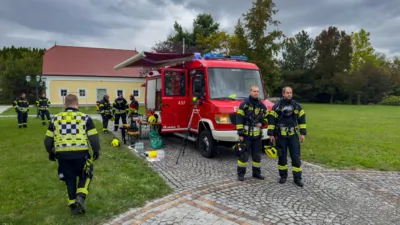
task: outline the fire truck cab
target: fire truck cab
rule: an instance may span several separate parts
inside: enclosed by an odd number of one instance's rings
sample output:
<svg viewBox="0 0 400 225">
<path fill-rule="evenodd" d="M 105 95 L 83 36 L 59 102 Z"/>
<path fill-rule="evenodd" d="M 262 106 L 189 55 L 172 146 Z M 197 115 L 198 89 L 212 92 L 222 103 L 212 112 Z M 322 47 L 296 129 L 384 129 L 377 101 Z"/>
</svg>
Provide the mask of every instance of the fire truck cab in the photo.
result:
<svg viewBox="0 0 400 225">
<path fill-rule="evenodd" d="M 217 54 L 183 54 L 142 52 L 114 67 L 116 69 L 127 67 L 136 67 L 149 68 L 151 72 L 146 74 L 146 87 L 145 102 L 146 110 L 150 110 L 156 114 L 161 125 L 161 133 L 172 133 L 196 143 L 203 156 L 207 158 L 215 157 L 217 150 L 217 145 L 221 144 L 230 147 L 238 141 L 238 137 L 235 124 L 236 112 L 241 102 L 248 97 L 251 85 L 257 85 L 260 89 L 260 98 L 270 111 L 274 104 L 266 99 L 266 95 L 259 68 L 255 64 L 246 62 L 247 58 L 243 56 L 233 56 L 227 57 Z M 266 125 L 263 129 L 263 141 L 268 139 Z M 193 98 L 198 99 L 196 109 L 193 102 Z M 193 113 L 191 124 L 188 123 Z"/>
</svg>

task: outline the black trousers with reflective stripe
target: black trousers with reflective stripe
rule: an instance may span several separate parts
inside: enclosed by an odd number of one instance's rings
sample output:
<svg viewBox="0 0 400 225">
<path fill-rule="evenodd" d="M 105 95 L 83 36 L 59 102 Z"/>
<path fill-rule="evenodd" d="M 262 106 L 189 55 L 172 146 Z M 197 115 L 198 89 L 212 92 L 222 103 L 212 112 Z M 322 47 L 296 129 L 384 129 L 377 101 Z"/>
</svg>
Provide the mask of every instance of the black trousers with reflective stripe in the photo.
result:
<svg viewBox="0 0 400 225">
<path fill-rule="evenodd" d="M 254 162 L 259 163 L 261 162 L 261 148 L 262 146 L 261 135 L 257 137 L 254 137 L 244 136 L 244 140 L 243 141 L 246 145 L 247 151 L 242 154 L 240 158 L 239 156 L 239 160 L 244 163 L 249 161 L 248 160 L 251 153 L 253 163 Z"/>
<path fill-rule="evenodd" d="M 84 188 L 86 183 L 87 179 L 84 175 L 83 170 L 85 165 L 86 159 L 86 157 L 82 158 L 74 159 L 67 160 L 65 159 L 59 159 L 58 162 L 59 166 L 58 167 L 58 172 L 60 179 L 64 181 L 66 183 L 69 200 L 74 200 L 76 199 L 77 191 L 78 188 Z M 79 178 L 78 183 L 77 181 L 77 177 Z M 86 197 L 85 193 L 83 195 Z"/>
<path fill-rule="evenodd" d="M 43 123 L 45 119 L 45 116 L 48 121 L 50 121 L 51 117 L 50 119 L 50 115 L 49 110 L 40 110 L 40 112 L 41 118 Z"/>
<path fill-rule="evenodd" d="M 126 113 L 121 113 L 123 114 L 115 114 L 114 129 L 115 131 L 118 128 L 119 124 L 120 117 L 122 119 L 122 123 L 125 124 L 127 124 L 127 118 L 126 120 L 127 116 Z"/>
<path fill-rule="evenodd" d="M 110 116 L 106 114 L 102 114 L 102 120 L 103 130 L 107 129 L 108 127 L 109 117 Z"/>
<path fill-rule="evenodd" d="M 292 171 L 294 167 L 299 168 L 301 167 L 301 163 L 300 154 L 301 153 L 300 146 L 299 136 L 297 134 L 292 136 L 288 137 L 279 136 L 277 141 L 278 153 L 278 166 L 281 167 L 286 167 L 286 169 L 279 169 L 279 173 L 281 177 L 285 177 L 285 179 L 288 175 L 287 171 L 287 156 L 288 148 L 290 154 L 292 165 Z M 293 173 L 294 179 L 301 179 L 302 172 L 294 172 L 293 170 Z"/>
<path fill-rule="evenodd" d="M 18 110 L 17 114 L 18 112 L 17 118 L 19 127 L 20 126 L 24 125 L 22 126 L 26 127 L 27 126 L 28 112 L 19 112 Z"/>
</svg>

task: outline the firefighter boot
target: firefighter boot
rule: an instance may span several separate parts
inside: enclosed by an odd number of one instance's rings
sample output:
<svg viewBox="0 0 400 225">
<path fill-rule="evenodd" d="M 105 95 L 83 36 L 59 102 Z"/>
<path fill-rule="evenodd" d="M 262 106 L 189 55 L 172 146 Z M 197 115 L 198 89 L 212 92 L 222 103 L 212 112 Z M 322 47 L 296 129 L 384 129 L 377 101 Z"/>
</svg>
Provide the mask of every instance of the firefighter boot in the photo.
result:
<svg viewBox="0 0 400 225">
<path fill-rule="evenodd" d="M 253 177 L 258 179 L 262 180 L 266 179 L 261 175 L 261 169 L 258 167 L 252 167 Z"/>
<path fill-rule="evenodd" d="M 287 170 L 279 170 L 280 180 L 279 178 L 279 183 L 282 184 L 286 183 L 286 182 L 288 175 Z"/>
<path fill-rule="evenodd" d="M 246 172 L 246 167 L 238 167 L 240 166 L 237 167 L 238 181 L 244 181 L 244 176 Z"/>
<path fill-rule="evenodd" d="M 302 176 L 301 172 L 293 172 L 294 182 L 297 186 L 302 187 L 305 185 L 303 184 L 301 174 Z"/>
<path fill-rule="evenodd" d="M 78 215 L 79 214 L 77 205 L 75 204 L 70 204 L 71 211 L 71 215 Z"/>
<path fill-rule="evenodd" d="M 78 196 L 77 194 L 76 200 L 76 204 L 78 213 L 80 214 L 84 214 L 86 212 L 84 206 L 85 196 L 81 194 L 79 194 Z"/>
</svg>

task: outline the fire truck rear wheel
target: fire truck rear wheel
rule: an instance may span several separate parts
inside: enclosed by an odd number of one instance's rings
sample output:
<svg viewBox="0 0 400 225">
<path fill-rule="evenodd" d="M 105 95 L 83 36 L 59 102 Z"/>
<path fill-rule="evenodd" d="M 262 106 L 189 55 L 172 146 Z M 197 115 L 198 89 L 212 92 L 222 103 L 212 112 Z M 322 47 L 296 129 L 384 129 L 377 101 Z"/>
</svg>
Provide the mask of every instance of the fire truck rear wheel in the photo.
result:
<svg viewBox="0 0 400 225">
<path fill-rule="evenodd" d="M 207 158 L 211 158 L 215 156 L 217 153 L 217 144 L 210 131 L 206 130 L 204 130 L 200 133 L 199 137 L 199 141 L 198 146 L 201 153 L 203 157 Z"/>
</svg>

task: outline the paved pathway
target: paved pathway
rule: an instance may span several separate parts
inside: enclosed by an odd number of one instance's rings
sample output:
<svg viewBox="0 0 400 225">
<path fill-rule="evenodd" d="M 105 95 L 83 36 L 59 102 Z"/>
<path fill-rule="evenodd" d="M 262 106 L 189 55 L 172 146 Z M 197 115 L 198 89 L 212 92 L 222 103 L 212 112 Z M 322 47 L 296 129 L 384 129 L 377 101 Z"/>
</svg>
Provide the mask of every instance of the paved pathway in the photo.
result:
<svg viewBox="0 0 400 225">
<path fill-rule="evenodd" d="M 331 170 L 305 163 L 304 167 L 304 188 L 297 187 L 293 184 L 291 175 L 286 184 L 278 184 L 276 160 L 268 159 L 264 154 L 262 171 L 267 180 L 261 181 L 250 178 L 252 171 L 248 170 L 246 182 L 237 182 L 236 177 L 236 158 L 227 151 L 223 151 L 220 157 L 209 159 L 203 158 L 197 150 L 193 149 L 193 145 L 189 144 L 184 155 L 176 166 L 175 162 L 180 148 L 180 140 L 172 138 L 167 140 L 166 157 L 163 161 L 149 163 L 175 189 L 174 193 L 161 199 L 147 203 L 143 208 L 135 208 L 111 220 L 106 224 L 233 224 L 369 224 L 400 224 L 400 172 L 354 171 Z"/>
<path fill-rule="evenodd" d="M 8 106 L 0 105 L 0 114 L 7 110 L 8 109 L 12 107 L 10 106 Z"/>
</svg>

